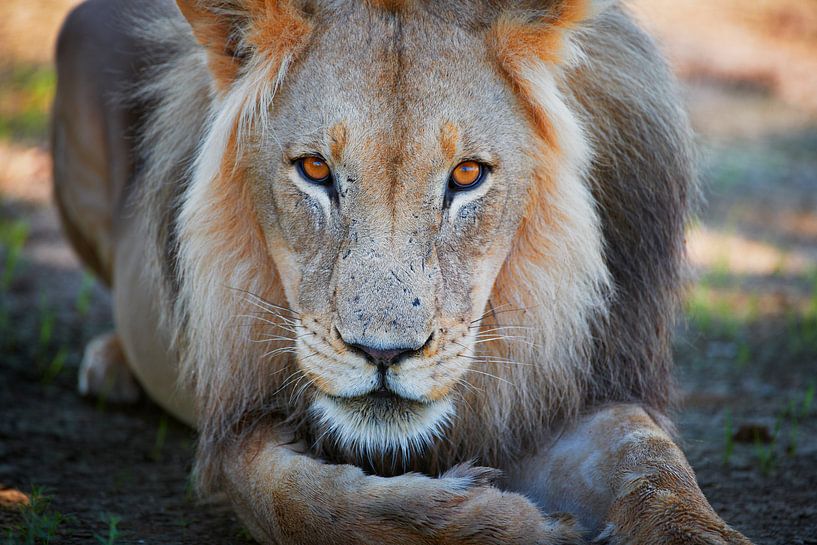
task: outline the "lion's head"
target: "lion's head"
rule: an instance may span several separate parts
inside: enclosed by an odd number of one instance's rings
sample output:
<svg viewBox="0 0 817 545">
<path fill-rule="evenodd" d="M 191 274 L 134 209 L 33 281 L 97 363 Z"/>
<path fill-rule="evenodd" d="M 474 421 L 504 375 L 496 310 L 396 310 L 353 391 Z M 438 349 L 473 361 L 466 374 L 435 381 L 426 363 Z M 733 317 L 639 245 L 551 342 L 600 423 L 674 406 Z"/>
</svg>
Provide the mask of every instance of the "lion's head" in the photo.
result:
<svg viewBox="0 0 817 545">
<path fill-rule="evenodd" d="M 287 413 L 302 405 L 315 438 L 329 439 L 351 456 L 376 452 L 419 453 L 443 436 L 453 452 L 495 451 L 504 434 L 524 435 L 554 415 L 579 410 L 595 374 L 594 339 L 610 320 L 611 275 L 600 206 L 590 174 L 608 144 L 592 139 L 602 130 L 569 81 L 591 67 L 581 43 L 581 27 L 596 18 L 616 20 L 596 2 L 325 2 L 179 0 L 197 43 L 186 45 L 188 67 L 198 62 L 194 77 L 170 63 L 161 77 L 200 81 L 195 91 L 168 93 L 157 117 L 183 108 L 192 93 L 209 98 L 188 183 L 180 193 L 174 239 L 178 249 L 179 323 L 185 323 L 183 350 L 207 426 L 221 430 L 268 403 Z M 254 314 L 249 331 L 235 326 L 235 316 Z M 484 437 L 465 440 L 457 439 L 465 428 Z"/>
</svg>

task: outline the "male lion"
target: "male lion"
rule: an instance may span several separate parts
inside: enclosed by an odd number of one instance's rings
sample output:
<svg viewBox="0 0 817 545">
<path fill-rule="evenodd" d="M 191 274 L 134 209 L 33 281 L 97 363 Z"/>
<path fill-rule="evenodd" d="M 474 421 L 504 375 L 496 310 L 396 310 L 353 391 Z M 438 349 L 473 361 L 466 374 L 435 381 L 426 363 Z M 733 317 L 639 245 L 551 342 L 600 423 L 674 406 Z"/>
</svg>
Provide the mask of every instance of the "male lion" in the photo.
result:
<svg viewBox="0 0 817 545">
<path fill-rule="evenodd" d="M 607 543 L 749 543 L 711 510 L 663 415 L 671 394 L 669 339 L 682 277 L 684 226 L 695 182 L 688 126 L 670 76 L 652 44 L 613 1 L 583 0 L 341 0 L 90 0 L 71 13 L 59 40 L 53 143 L 56 194 L 67 234 L 81 257 L 112 288 L 117 331 L 90 343 L 81 370 L 81 391 L 126 399 L 134 394 L 131 372 L 153 400 L 200 431 L 196 473 L 203 492 L 225 492 L 254 537 L 263 543 L 524 544 L 578 543 L 590 538 Z"/>
</svg>

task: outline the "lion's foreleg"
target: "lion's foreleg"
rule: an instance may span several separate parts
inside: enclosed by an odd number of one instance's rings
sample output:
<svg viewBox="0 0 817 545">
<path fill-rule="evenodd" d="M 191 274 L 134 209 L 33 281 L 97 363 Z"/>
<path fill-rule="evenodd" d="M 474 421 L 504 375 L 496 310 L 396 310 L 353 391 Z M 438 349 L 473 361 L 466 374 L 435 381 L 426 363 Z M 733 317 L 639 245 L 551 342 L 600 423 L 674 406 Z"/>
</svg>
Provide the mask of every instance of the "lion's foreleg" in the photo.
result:
<svg viewBox="0 0 817 545">
<path fill-rule="evenodd" d="M 263 543 L 292 544 L 402 544 L 497 545 L 506 543 L 538 545 L 582 543 L 570 516 L 548 517 L 542 515 L 534 505 L 521 495 L 504 492 L 485 483 L 485 469 L 456 469 L 438 479 L 414 474 L 391 478 L 368 476 L 355 466 L 326 464 L 309 456 L 288 442 L 289 438 L 281 428 L 272 425 L 259 428 L 229 448 L 222 462 L 223 484 L 236 510 L 255 538 Z"/>
<path fill-rule="evenodd" d="M 523 463 L 509 474 L 509 486 L 535 499 L 548 511 L 566 511 L 576 515 L 581 523 L 595 530 L 598 542 L 616 544 L 622 543 L 653 544 L 749 544 L 748 540 L 725 524 L 714 512 L 698 486 L 693 472 L 682 452 L 669 435 L 641 407 L 633 405 L 619 405 L 604 408 L 582 420 L 576 427 L 566 432 L 546 451 Z"/>
</svg>

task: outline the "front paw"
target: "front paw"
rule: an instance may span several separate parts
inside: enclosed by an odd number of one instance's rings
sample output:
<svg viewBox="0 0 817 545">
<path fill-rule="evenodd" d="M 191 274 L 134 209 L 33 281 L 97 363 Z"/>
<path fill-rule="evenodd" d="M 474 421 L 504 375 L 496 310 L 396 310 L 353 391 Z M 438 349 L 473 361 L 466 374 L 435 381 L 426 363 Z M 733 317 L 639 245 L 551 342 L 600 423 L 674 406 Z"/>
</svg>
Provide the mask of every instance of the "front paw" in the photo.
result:
<svg viewBox="0 0 817 545">
<path fill-rule="evenodd" d="M 416 493 L 389 504 L 389 511 L 384 518 L 390 521 L 398 520 L 406 527 L 413 528 L 422 542 L 444 543 L 448 545 L 499 545 L 512 543 L 516 545 L 580 545 L 586 543 L 581 529 L 572 516 L 567 514 L 543 515 L 535 505 L 522 495 L 503 491 L 491 485 L 500 472 L 489 468 L 462 465 L 454 468 L 437 480 L 417 475 L 410 475 L 386 480 L 389 486 L 405 491 L 414 489 Z M 394 491 L 386 497 L 397 498 Z M 433 505 L 433 511 L 428 510 Z"/>
<path fill-rule="evenodd" d="M 608 523 L 600 534 L 594 539 L 594 543 L 609 545 L 753 545 L 746 537 L 729 527 L 712 509 L 702 494 L 693 494 L 657 489 L 649 485 L 644 485 L 615 501 L 608 515 Z"/>
<path fill-rule="evenodd" d="M 490 484 L 497 471 L 480 467 L 458 466 L 439 478 L 410 474 L 387 478 L 368 475 L 355 466 L 328 464 L 301 453 L 292 436 L 281 429 L 259 426 L 241 441 L 234 444 L 223 460 L 224 486 L 240 517 L 256 539 L 263 543 L 302 545 L 319 543 L 348 544 L 415 545 L 443 544 L 448 545 L 576 545 L 584 543 L 572 516 L 543 516 L 534 504 L 521 495 L 501 491 Z"/>
<path fill-rule="evenodd" d="M 465 501 L 451 511 L 444 524 L 440 525 L 439 542 L 451 545 L 499 545 L 504 544 L 525 545 L 581 545 L 587 543 L 580 527 L 570 514 L 556 514 L 544 515 L 526 498 L 517 494 L 503 492 L 496 488 L 486 487 L 472 490 Z"/>
</svg>

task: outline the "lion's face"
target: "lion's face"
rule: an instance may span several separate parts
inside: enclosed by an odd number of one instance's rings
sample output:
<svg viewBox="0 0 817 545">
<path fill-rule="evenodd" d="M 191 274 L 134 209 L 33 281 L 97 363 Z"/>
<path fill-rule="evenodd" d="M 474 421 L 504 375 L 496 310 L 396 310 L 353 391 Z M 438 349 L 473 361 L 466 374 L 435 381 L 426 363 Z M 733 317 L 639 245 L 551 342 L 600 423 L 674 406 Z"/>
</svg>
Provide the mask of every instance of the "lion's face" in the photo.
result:
<svg viewBox="0 0 817 545">
<path fill-rule="evenodd" d="M 422 19 L 367 18 L 362 10 L 339 26 L 318 22 L 316 35 L 302 59 L 288 73 L 264 132 L 258 131 L 244 154 L 259 218 L 290 303 L 298 314 L 294 324 L 298 364 L 316 393 L 313 407 L 320 420 L 348 440 L 376 448 L 411 445 L 428 439 L 449 415 L 453 393 L 474 357 L 481 317 L 497 274 L 508 253 L 524 209 L 535 163 L 530 156 L 531 129 L 522 108 L 492 63 L 483 41 L 459 29 Z"/>
</svg>

